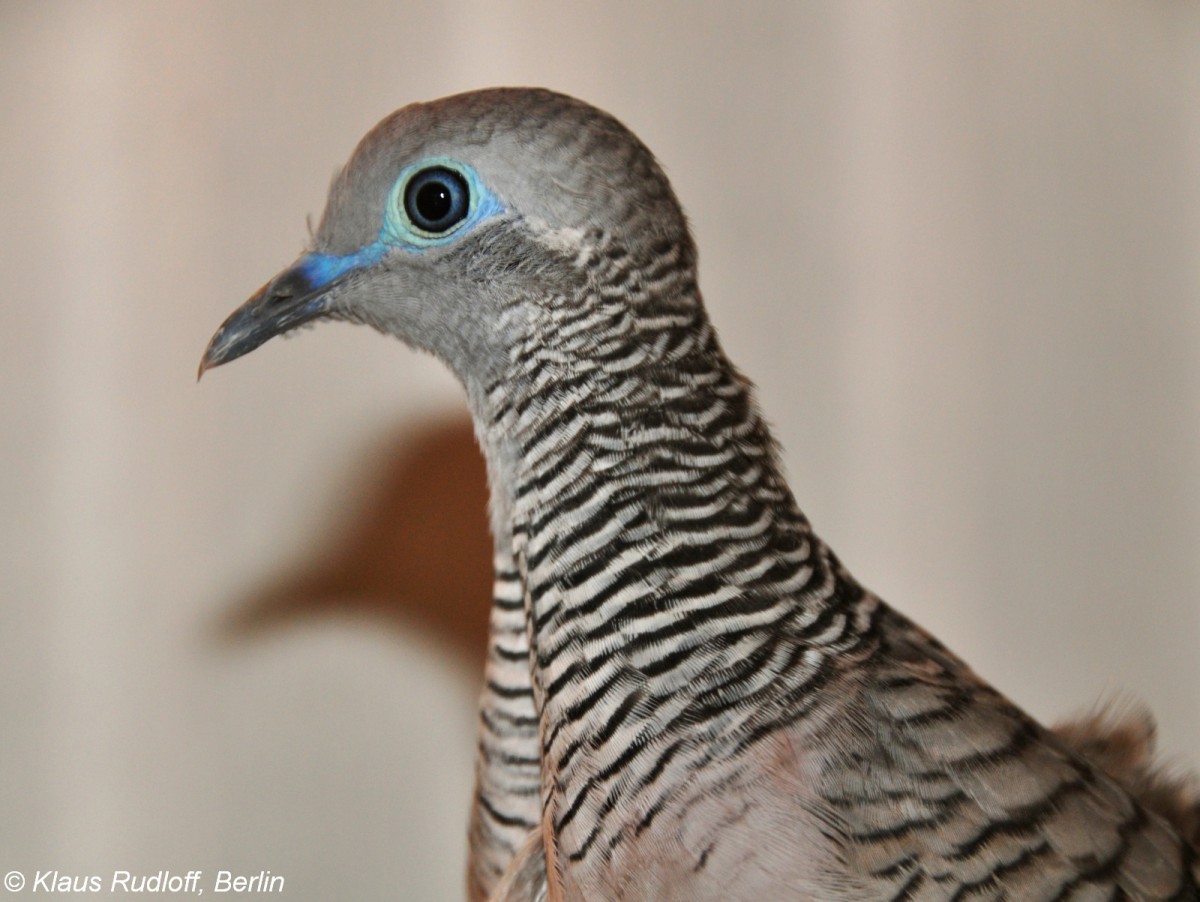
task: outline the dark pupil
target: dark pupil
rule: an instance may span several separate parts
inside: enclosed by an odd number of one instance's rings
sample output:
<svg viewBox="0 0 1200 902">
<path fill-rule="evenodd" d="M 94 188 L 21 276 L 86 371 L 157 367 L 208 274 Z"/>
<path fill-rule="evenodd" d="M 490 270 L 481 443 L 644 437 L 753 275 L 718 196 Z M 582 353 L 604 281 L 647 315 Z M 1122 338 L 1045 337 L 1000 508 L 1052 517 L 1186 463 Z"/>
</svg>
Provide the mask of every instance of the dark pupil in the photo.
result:
<svg viewBox="0 0 1200 902">
<path fill-rule="evenodd" d="M 404 201 L 406 213 L 414 225 L 427 232 L 444 233 L 463 220 L 469 211 L 469 189 L 466 182 L 458 172 L 442 167 L 436 167 L 417 173 L 406 186 Z"/>
<path fill-rule="evenodd" d="M 418 190 L 416 196 L 416 204 L 418 212 L 423 219 L 435 222 L 445 217 L 450 211 L 452 204 L 452 196 L 448 187 L 443 183 L 436 181 L 430 181 L 421 186 Z"/>
</svg>

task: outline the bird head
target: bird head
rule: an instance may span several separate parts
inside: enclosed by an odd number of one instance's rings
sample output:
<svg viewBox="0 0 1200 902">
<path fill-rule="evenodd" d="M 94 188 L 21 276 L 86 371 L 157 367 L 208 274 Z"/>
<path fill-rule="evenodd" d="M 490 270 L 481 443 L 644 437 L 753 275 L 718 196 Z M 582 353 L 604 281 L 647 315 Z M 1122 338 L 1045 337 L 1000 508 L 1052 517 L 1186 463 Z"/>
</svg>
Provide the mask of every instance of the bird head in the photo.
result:
<svg viewBox="0 0 1200 902">
<path fill-rule="evenodd" d="M 443 359 L 468 386 L 505 378 L 515 343 L 528 336 L 531 322 L 564 314 L 553 309 L 585 297 L 599 247 L 620 247 L 620 255 L 635 258 L 669 246 L 683 249 L 690 266 L 692 247 L 685 219 L 665 177 L 650 151 L 613 117 L 579 101 L 547 90 L 496 88 L 403 107 L 370 130 L 333 182 L 326 208 L 309 250 L 265 285 L 229 317 L 213 337 L 202 358 L 200 372 L 243 356 L 273 337 L 320 319 L 339 319 L 365 323 Z"/>
</svg>

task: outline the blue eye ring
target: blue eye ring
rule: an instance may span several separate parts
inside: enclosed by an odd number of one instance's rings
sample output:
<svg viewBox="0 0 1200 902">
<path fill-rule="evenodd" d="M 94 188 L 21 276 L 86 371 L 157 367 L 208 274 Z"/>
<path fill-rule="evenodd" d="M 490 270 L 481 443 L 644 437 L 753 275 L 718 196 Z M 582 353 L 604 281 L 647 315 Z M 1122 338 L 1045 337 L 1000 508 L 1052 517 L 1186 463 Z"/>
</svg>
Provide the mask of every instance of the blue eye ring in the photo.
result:
<svg viewBox="0 0 1200 902">
<path fill-rule="evenodd" d="M 500 204 L 486 189 L 472 168 L 451 158 L 438 156 L 424 159 L 407 167 L 400 173 L 388 194 L 380 238 L 385 243 L 417 250 L 446 243 L 456 238 L 486 216 L 500 211 Z"/>
</svg>

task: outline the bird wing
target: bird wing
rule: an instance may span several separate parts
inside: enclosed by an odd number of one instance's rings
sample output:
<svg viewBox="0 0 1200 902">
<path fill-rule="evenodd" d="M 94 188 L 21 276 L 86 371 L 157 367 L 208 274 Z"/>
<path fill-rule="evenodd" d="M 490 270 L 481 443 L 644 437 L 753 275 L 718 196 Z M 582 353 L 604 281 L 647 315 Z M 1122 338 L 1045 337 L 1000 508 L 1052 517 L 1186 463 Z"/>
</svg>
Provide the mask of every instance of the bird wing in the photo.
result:
<svg viewBox="0 0 1200 902">
<path fill-rule="evenodd" d="M 1074 752 L 983 681 L 932 636 L 886 606 L 880 611 L 880 645 L 859 685 L 855 716 L 861 741 L 848 742 L 832 757 L 824 793 L 832 822 L 840 825 L 847 867 L 892 890 L 894 898 L 1003 898 L 1024 900 L 1097 897 L 1147 900 L 1200 898 L 1195 852 L 1159 817 L 1147 811 L 1104 772 Z"/>
<path fill-rule="evenodd" d="M 510 864 L 488 902 L 546 902 L 548 890 L 544 844 L 541 829 L 539 828 L 530 833 Z"/>
</svg>

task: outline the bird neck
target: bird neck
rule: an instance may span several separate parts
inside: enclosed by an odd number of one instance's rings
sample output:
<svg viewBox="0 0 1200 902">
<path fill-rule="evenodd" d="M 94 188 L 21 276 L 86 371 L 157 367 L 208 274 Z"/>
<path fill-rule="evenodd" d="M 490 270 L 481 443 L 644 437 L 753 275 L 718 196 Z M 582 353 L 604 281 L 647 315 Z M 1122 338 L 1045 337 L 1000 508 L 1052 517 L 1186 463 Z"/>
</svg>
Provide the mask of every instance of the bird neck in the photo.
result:
<svg viewBox="0 0 1200 902">
<path fill-rule="evenodd" d="M 581 296 L 532 314 L 507 378 L 469 392 L 489 468 L 498 585 L 483 706 L 479 798 L 510 800 L 502 821 L 483 805 L 475 848 L 490 849 L 485 837 L 542 821 L 550 874 L 558 861 L 579 862 L 591 848 L 611 848 L 618 834 L 594 820 L 622 792 L 648 819 L 661 809 L 656 780 L 666 767 L 686 786 L 711 749 L 741 750 L 812 714 L 821 695 L 814 691 L 868 648 L 874 600 L 857 586 L 810 529 L 784 482 L 769 433 L 746 382 L 726 359 L 705 316 L 690 267 L 645 266 L 641 281 L 589 277 Z M 714 772 L 696 791 L 716 798 L 725 775 Z M 522 724 L 501 736 L 497 725 Z M 650 292 L 651 282 L 674 290 Z"/>
<path fill-rule="evenodd" d="M 540 710 L 570 680 L 602 669 L 650 673 L 682 685 L 701 667 L 728 668 L 750 651 L 770 656 L 769 667 L 783 669 L 801 646 L 851 644 L 863 625 L 854 612 L 864 595 L 811 530 L 783 480 L 773 441 L 751 395 L 750 385 L 725 358 L 704 312 L 690 267 L 662 267 L 673 290 L 636 295 L 637 287 L 607 294 L 591 278 L 589 294 L 567 309 L 550 307 L 531 319 L 528 338 L 514 354 L 516 375 L 486 387 L 476 412 L 491 476 L 493 524 L 499 549 L 511 551 L 524 584 L 535 688 Z"/>
</svg>

